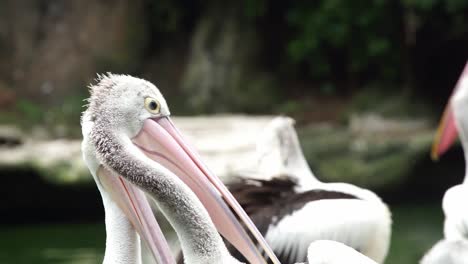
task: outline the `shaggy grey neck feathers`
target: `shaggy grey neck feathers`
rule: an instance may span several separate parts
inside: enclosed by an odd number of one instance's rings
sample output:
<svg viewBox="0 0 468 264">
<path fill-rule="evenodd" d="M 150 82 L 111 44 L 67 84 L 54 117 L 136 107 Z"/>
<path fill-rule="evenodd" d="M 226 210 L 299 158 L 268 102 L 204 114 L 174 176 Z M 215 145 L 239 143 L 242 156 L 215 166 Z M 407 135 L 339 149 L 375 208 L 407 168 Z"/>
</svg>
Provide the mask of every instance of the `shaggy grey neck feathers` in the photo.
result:
<svg viewBox="0 0 468 264">
<path fill-rule="evenodd" d="M 132 183 L 152 194 L 161 210 L 165 215 L 176 231 L 180 239 L 186 260 L 197 260 L 192 263 L 198 263 L 199 260 L 208 261 L 211 259 L 221 259 L 228 254 L 227 250 L 211 219 L 199 200 L 195 195 L 183 182 L 170 172 L 161 166 L 155 167 L 156 163 L 152 161 L 143 154 L 137 156 L 135 151 L 140 152 L 131 142 L 129 138 L 127 143 L 124 137 L 102 128 L 106 125 L 105 120 L 101 120 L 100 126 L 92 128 L 91 138 L 96 149 L 98 159 L 108 168 L 116 172 Z"/>
</svg>

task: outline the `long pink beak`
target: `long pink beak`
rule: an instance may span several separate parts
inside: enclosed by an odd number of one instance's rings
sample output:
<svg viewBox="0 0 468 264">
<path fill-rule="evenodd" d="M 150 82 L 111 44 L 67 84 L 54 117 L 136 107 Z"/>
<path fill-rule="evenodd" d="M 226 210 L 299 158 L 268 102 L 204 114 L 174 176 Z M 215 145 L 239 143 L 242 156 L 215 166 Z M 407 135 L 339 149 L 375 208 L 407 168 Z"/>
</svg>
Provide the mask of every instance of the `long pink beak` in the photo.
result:
<svg viewBox="0 0 468 264">
<path fill-rule="evenodd" d="M 266 263 L 264 258 L 230 209 L 229 206 L 235 211 L 237 215 L 248 228 L 263 249 L 274 263 L 280 263 L 258 230 L 242 208 L 218 177 L 212 174 L 202 162 L 199 156 L 183 138 L 168 116 L 157 119 L 149 119 L 145 121 L 143 128 L 133 141 L 146 155 L 171 171 L 181 179 L 197 196 L 207 210 L 214 224 L 220 233 L 243 254 L 246 259 L 251 263 Z"/>
<path fill-rule="evenodd" d="M 102 166 L 100 166 L 97 172 L 99 180 L 111 197 L 118 205 L 130 221 L 151 252 L 155 260 L 159 263 L 176 264 L 175 260 L 160 228 L 154 216 L 150 206 L 143 192 L 120 176 Z"/>
<path fill-rule="evenodd" d="M 461 89 L 467 89 L 468 87 L 462 87 L 462 83 L 467 83 L 462 80 L 468 77 L 468 63 L 467 63 L 450 97 L 441 120 L 435 136 L 433 145 L 432 147 L 431 156 L 433 160 L 438 160 L 439 156 L 440 156 L 446 152 L 456 140 L 458 134 L 455 120 L 455 116 L 453 111 L 452 100 L 453 96 Z"/>
</svg>

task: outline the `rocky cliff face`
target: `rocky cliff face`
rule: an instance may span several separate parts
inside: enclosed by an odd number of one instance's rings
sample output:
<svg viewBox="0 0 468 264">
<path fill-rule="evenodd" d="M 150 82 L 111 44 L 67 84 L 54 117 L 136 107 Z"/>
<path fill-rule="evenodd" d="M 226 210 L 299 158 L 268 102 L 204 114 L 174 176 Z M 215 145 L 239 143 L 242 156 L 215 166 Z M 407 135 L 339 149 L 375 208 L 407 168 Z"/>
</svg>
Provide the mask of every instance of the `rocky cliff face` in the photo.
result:
<svg viewBox="0 0 468 264">
<path fill-rule="evenodd" d="M 56 103 L 61 101 L 65 95 L 84 93 L 86 84 L 94 77 L 96 71 L 106 71 L 132 68 L 142 51 L 144 26 L 141 1 L 120 0 L 116 1 L 102 1 L 85 0 L 81 1 L 43 0 L 17 0 L 0 3 L 0 16 L 0 79 L 4 82 L 3 86 L 13 88 L 17 94 L 31 98 L 42 103 Z"/>
<path fill-rule="evenodd" d="M 259 40 L 254 28 L 247 21 L 238 18 L 242 17 L 242 12 L 235 7 L 229 8 L 215 6 L 201 18 L 195 28 L 190 47 L 190 55 L 185 73 L 182 80 L 182 88 L 185 94 L 190 96 L 188 102 L 193 109 L 204 112 L 251 111 L 266 110 L 275 98 L 275 82 L 270 74 L 263 72 L 258 62 L 259 52 Z"/>
<path fill-rule="evenodd" d="M 222 111 L 264 111 L 275 97 L 272 87 L 276 86 L 272 76 L 258 66 L 259 46 L 254 26 L 246 20 L 239 5 L 231 3 L 232 9 L 216 4 L 200 13 L 190 26 L 180 26 L 180 32 L 174 28 L 172 33 L 155 32 L 152 23 L 163 19 L 164 14 L 157 13 L 158 19 L 152 18 L 154 12 L 149 6 L 156 5 L 160 13 L 163 4 L 144 0 L 119 0 L 115 1 L 99 0 L 68 1 L 58 0 L 19 0 L 0 3 L 0 105 L 15 104 L 15 98 L 23 98 L 48 107 L 63 104 L 66 97 L 75 96 L 82 98 L 87 94 L 86 86 L 95 77 L 95 73 L 110 71 L 142 75 L 156 82 L 169 97 L 175 97 L 176 105 L 182 105 L 185 111 L 209 112 Z"/>
</svg>

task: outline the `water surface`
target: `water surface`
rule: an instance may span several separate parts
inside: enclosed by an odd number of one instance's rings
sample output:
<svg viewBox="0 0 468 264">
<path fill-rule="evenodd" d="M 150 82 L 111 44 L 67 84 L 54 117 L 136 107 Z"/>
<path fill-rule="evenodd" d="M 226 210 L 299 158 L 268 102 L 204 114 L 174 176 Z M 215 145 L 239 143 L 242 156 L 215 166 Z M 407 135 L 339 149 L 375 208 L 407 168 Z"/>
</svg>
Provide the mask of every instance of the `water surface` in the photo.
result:
<svg viewBox="0 0 468 264">
<path fill-rule="evenodd" d="M 0 264 L 40 264 L 44 263 L 59 264 L 67 263 L 86 264 L 95 264 L 102 263 L 105 241 L 105 229 L 103 221 L 98 223 L 76 224 L 56 224 L 0 227 Z M 392 244 L 386 264 L 416 264 L 423 254 L 438 240 L 442 237 L 442 212 L 439 204 L 428 204 L 426 205 L 408 205 L 392 207 L 393 219 L 393 229 Z"/>
<path fill-rule="evenodd" d="M 102 262 L 105 244 L 105 227 L 103 222 L 98 223 L 78 224 L 53 224 L 4 227 L 0 228 L 0 264 L 41 264 L 45 263 L 56 264 L 72 263 L 81 264 L 97 264 Z"/>
</svg>

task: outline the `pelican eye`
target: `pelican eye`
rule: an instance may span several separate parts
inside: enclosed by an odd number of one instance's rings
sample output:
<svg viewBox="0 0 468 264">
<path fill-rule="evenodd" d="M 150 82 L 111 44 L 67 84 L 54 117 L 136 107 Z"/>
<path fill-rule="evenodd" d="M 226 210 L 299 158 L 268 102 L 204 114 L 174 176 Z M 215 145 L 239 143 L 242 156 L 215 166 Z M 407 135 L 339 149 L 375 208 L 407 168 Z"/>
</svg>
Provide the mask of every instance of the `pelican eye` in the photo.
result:
<svg viewBox="0 0 468 264">
<path fill-rule="evenodd" d="M 147 110 L 151 113 L 155 114 L 159 114 L 160 110 L 160 105 L 158 101 L 152 98 L 145 98 L 145 106 Z"/>
</svg>

